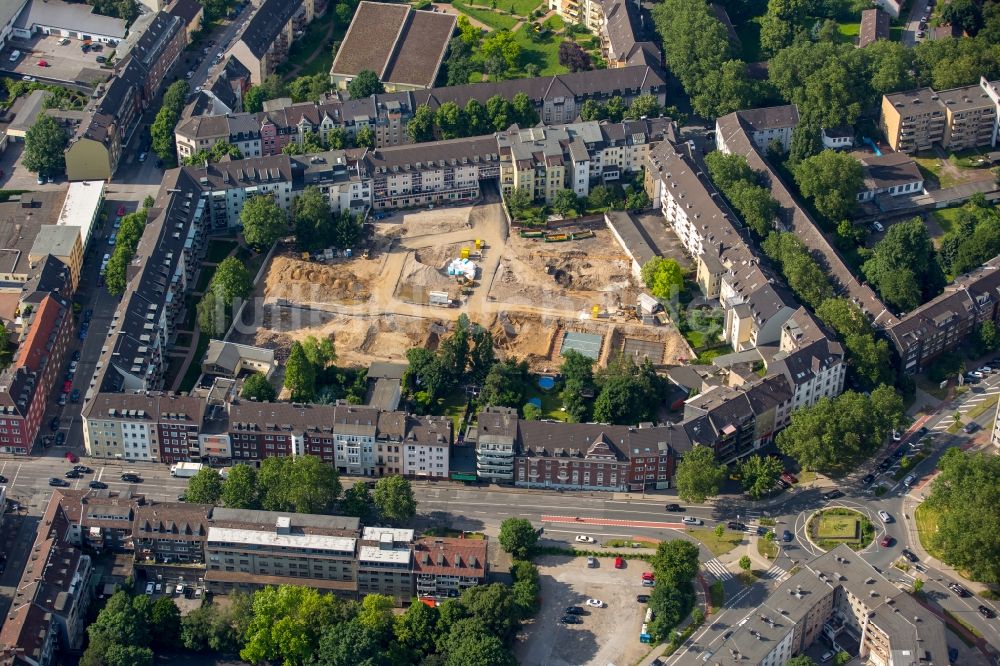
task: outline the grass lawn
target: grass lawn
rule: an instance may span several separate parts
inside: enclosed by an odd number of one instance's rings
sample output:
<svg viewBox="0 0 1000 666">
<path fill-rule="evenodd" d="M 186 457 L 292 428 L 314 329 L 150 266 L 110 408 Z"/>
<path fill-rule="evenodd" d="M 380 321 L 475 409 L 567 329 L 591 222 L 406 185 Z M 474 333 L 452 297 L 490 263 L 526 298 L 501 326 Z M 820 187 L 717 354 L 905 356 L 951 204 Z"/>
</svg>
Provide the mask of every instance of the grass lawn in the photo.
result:
<svg viewBox="0 0 1000 666">
<path fill-rule="evenodd" d="M 723 533 L 722 537 L 718 537 L 713 529 L 705 528 L 698 528 L 694 529 L 686 529 L 687 533 L 700 541 L 716 556 L 722 555 L 731 551 L 741 544 L 744 536 L 743 533 L 727 530 Z"/>
<path fill-rule="evenodd" d="M 494 30 L 511 29 L 517 24 L 519 18 L 505 13 L 501 13 L 493 11 L 487 7 L 473 7 L 461 2 L 451 2 L 456 9 L 472 18 L 477 20 Z"/>
<path fill-rule="evenodd" d="M 797 476 L 800 485 L 804 485 L 815 481 L 817 476 L 816 472 L 808 470 L 804 470 L 799 472 Z"/>
<path fill-rule="evenodd" d="M 723 343 L 723 344 L 700 351 L 697 358 L 692 361 L 693 364 L 700 365 L 711 365 L 715 358 L 722 355 L 732 353 L 731 347 L 727 344 Z"/>
<path fill-rule="evenodd" d="M 539 42 L 532 41 L 528 35 L 527 31 L 523 27 L 513 34 L 517 42 L 522 48 L 522 67 L 532 63 L 539 68 L 539 76 L 545 76 L 566 73 L 569 69 L 559 64 L 558 57 L 559 46 L 563 40 L 563 36 L 551 33 Z"/>
<path fill-rule="evenodd" d="M 204 261 L 211 263 L 218 263 L 228 256 L 233 249 L 238 245 L 237 241 L 231 239 L 221 238 L 216 238 L 209 240 Z"/>
<path fill-rule="evenodd" d="M 944 233 L 949 233 L 953 231 L 956 220 L 961 207 L 954 207 L 936 210 L 932 210 L 933 217 Z"/>
<path fill-rule="evenodd" d="M 852 539 L 856 538 L 858 531 L 858 518 L 851 516 L 834 515 L 825 513 L 820 516 L 817 537 L 829 539 Z"/>
<path fill-rule="evenodd" d="M 200 334 L 197 347 L 193 354 L 192 359 L 186 371 L 179 387 L 180 392 L 189 392 L 195 385 L 201 373 L 201 363 L 210 341 L 210 336 Z"/>
<path fill-rule="evenodd" d="M 959 180 L 942 169 L 940 158 L 932 154 L 927 154 L 920 156 L 914 156 L 914 159 L 917 163 L 918 167 L 926 180 L 930 174 L 930 179 L 936 181 L 941 189 L 952 187 L 959 184 Z"/>
<path fill-rule="evenodd" d="M 761 29 L 758 16 L 750 20 L 734 25 L 735 30 L 740 40 L 742 47 L 742 59 L 746 62 L 751 63 L 761 61 L 760 46 L 760 33 Z"/>
<path fill-rule="evenodd" d="M 858 38 L 860 30 L 860 22 L 849 22 L 847 23 L 838 23 L 838 32 L 839 36 L 838 41 L 841 43 L 854 43 L 857 38 Z"/>
<path fill-rule="evenodd" d="M 278 75 L 287 76 L 291 74 L 296 64 L 302 65 L 302 69 L 296 72 L 294 76 L 312 75 L 319 72 L 328 72 L 333 60 L 332 50 L 326 47 L 328 30 L 335 21 L 335 14 L 332 5 L 324 16 L 318 18 L 307 26 L 304 34 L 291 45 L 286 59 L 277 69 Z M 346 26 L 336 26 L 330 40 L 341 41 L 346 31 Z M 311 63 L 306 62 L 313 54 L 319 52 Z"/>
<path fill-rule="evenodd" d="M 457 390 L 443 397 L 443 415 L 450 417 L 453 421 L 454 431 L 457 434 L 460 430 L 467 403 L 467 397 L 464 391 Z"/>
<path fill-rule="evenodd" d="M 565 28 L 566 24 L 562 17 L 554 14 L 548 18 L 544 21 L 543 25 L 556 32 L 563 30 Z"/>
<path fill-rule="evenodd" d="M 537 383 L 533 381 L 528 398 L 537 398 L 541 400 L 541 418 L 562 421 L 568 421 L 568 416 L 567 412 L 562 411 L 562 403 L 556 390 L 546 391 L 537 386 Z"/>
<path fill-rule="evenodd" d="M 943 609 L 946 615 L 952 620 L 958 623 L 974 636 L 981 639 L 983 637 L 982 633 L 956 613 Z"/>
<path fill-rule="evenodd" d="M 778 555 L 778 546 L 773 541 L 758 537 L 757 546 L 758 553 L 770 560 L 773 560 Z"/>
<path fill-rule="evenodd" d="M 458 538 L 463 538 L 463 533 L 465 539 L 480 540 L 485 539 L 485 535 L 478 532 L 462 532 L 462 531 L 449 528 L 431 528 L 424 532 L 423 536 Z"/>
<path fill-rule="evenodd" d="M 932 544 L 931 536 L 937 532 L 938 512 L 925 503 L 921 503 L 915 510 L 915 517 L 918 537 L 923 548 L 932 556 L 940 560 L 943 554 L 936 548 Z"/>
<path fill-rule="evenodd" d="M 995 410 L 999 396 L 995 394 L 990 396 L 985 400 L 968 411 L 966 415 L 969 420 L 973 420 L 988 410 Z"/>
</svg>

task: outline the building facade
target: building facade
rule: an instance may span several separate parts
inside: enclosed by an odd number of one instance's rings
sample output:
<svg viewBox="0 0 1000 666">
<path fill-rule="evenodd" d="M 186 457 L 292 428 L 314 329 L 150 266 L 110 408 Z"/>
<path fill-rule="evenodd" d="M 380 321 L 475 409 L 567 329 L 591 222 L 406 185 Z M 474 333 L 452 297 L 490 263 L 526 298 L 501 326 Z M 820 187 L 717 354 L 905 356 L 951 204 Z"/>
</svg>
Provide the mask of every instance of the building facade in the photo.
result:
<svg viewBox="0 0 1000 666">
<path fill-rule="evenodd" d="M 983 78 L 979 84 L 937 92 L 928 87 L 882 96 L 880 127 L 894 151 L 910 154 L 930 149 L 936 143 L 945 149 L 956 151 L 972 148 L 996 145 L 1000 97 L 996 92 L 996 85 Z"/>
</svg>

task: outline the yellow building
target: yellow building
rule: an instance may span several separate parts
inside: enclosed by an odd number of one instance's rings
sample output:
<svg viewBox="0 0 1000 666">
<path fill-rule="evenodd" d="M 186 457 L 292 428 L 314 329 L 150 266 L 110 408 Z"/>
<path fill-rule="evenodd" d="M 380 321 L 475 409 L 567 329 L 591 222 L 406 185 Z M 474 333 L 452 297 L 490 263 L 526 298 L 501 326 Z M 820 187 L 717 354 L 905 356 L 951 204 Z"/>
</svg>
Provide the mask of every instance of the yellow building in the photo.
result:
<svg viewBox="0 0 1000 666">
<path fill-rule="evenodd" d="M 984 78 L 980 84 L 937 92 L 929 87 L 883 96 L 881 108 L 880 126 L 890 146 L 897 152 L 912 153 L 930 149 L 935 143 L 948 150 L 960 150 L 994 144 L 998 114 L 997 104 L 989 92 L 989 84 Z"/>
</svg>

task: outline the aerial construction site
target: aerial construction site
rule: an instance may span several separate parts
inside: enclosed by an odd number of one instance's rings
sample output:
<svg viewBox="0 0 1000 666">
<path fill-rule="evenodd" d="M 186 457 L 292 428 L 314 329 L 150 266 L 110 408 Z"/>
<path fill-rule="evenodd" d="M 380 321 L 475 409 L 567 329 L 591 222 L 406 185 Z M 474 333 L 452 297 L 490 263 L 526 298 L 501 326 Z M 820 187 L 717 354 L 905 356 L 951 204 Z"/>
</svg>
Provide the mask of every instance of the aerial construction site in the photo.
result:
<svg viewBox="0 0 1000 666">
<path fill-rule="evenodd" d="M 434 349 L 462 312 L 475 323 L 491 328 L 500 355 L 527 360 L 534 371 L 554 371 L 561 363 L 562 352 L 572 347 L 604 364 L 615 354 L 625 352 L 638 360 L 647 357 L 655 364 L 675 364 L 691 358 L 692 352 L 674 325 L 644 326 L 635 316 L 635 302 L 641 290 L 631 273 L 631 262 L 602 221 L 546 233 L 510 231 L 500 201 L 495 197 L 474 205 L 399 213 L 375 222 L 367 238 L 367 251 L 325 260 L 308 259 L 289 249 L 273 256 L 257 295 L 263 301 L 256 332 L 244 334 L 241 341 L 275 349 L 282 357 L 294 340 L 308 336 L 333 337 L 341 365 L 367 365 L 373 360 L 401 360 L 412 346 Z"/>
</svg>

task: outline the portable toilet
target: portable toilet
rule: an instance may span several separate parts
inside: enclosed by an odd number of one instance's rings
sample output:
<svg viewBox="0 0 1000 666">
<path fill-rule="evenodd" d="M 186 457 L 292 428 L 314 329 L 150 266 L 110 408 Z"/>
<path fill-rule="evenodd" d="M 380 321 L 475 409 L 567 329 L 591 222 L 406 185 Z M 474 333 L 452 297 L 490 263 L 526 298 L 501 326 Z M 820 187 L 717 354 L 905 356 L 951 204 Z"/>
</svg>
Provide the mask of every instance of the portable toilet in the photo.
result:
<svg viewBox="0 0 1000 666">
<path fill-rule="evenodd" d="M 462 259 L 469 259 L 470 253 L 470 249 L 466 247 L 462 247 L 464 248 L 461 248 L 460 257 Z"/>
<path fill-rule="evenodd" d="M 598 305 L 594 305 L 591 312 L 593 320 L 594 319 L 598 319 L 600 314 L 600 306 Z"/>
<path fill-rule="evenodd" d="M 482 247 L 483 243 L 481 239 L 476 239 L 475 242 L 475 249 L 478 250 L 482 250 Z"/>
</svg>

